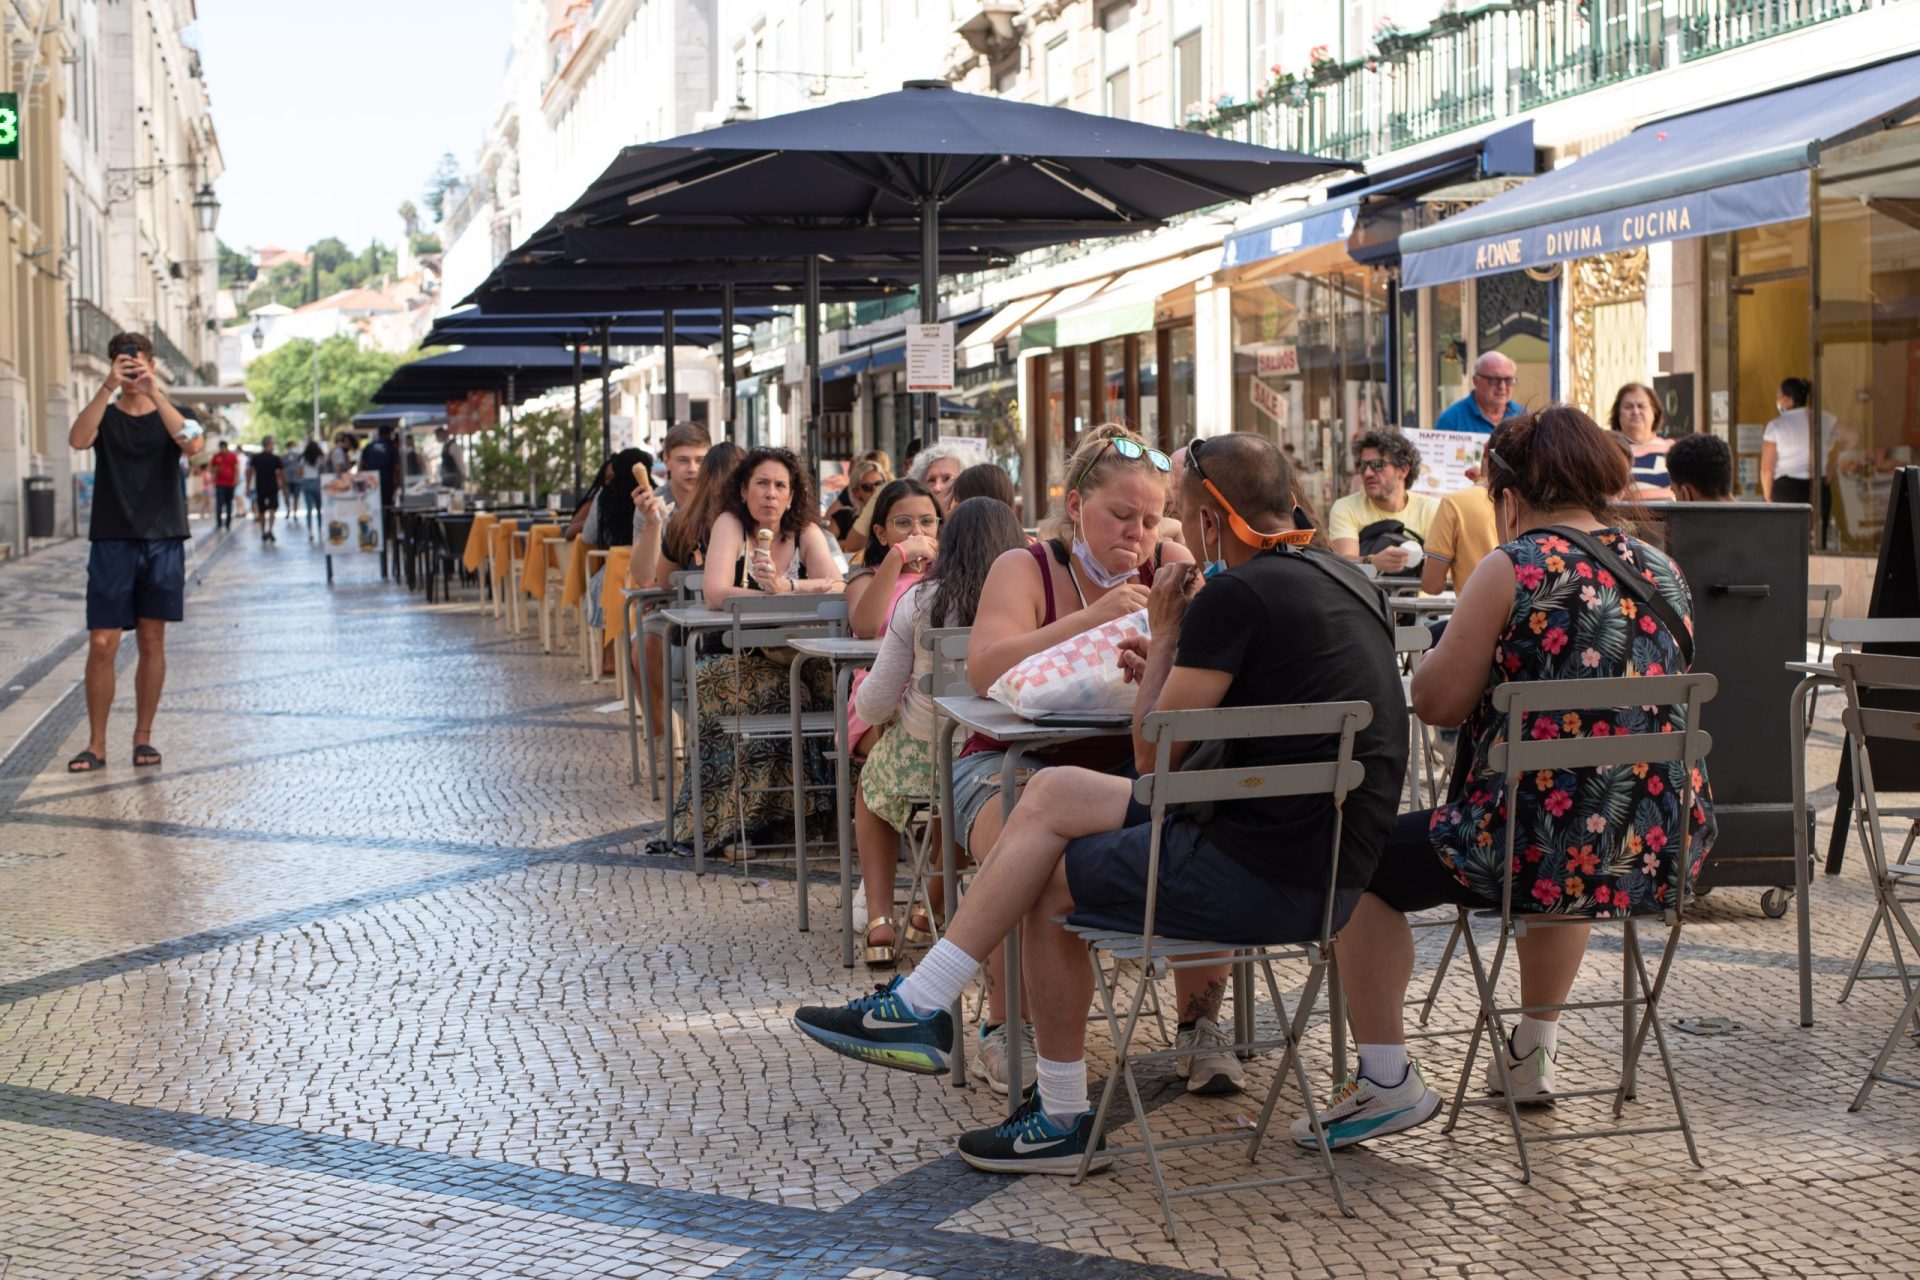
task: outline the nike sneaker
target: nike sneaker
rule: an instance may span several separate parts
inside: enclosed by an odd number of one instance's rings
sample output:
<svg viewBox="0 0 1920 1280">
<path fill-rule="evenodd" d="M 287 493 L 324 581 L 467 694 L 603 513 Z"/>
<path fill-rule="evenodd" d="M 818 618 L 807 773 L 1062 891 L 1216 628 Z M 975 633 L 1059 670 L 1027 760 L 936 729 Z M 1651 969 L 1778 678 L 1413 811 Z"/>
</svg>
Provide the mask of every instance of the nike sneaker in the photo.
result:
<svg viewBox="0 0 1920 1280">
<path fill-rule="evenodd" d="M 943 1009 L 927 1015 L 916 1014 L 895 994 L 902 977 L 897 977 L 887 984 L 876 987 L 873 994 L 856 998 L 839 1007 L 802 1007 L 793 1017 L 794 1027 L 838 1054 L 918 1074 L 943 1074 L 949 1071 L 954 1032 L 951 1014 Z"/>
<path fill-rule="evenodd" d="M 1184 1052 L 1176 1061 L 1176 1073 L 1187 1082 L 1187 1090 L 1190 1094 L 1221 1095 L 1243 1092 L 1245 1085 L 1244 1070 L 1237 1056 L 1227 1047 L 1233 1043 L 1232 1036 L 1213 1019 L 1200 1018 L 1191 1027 L 1177 1030 L 1176 1047 Z"/>
<path fill-rule="evenodd" d="M 1090 1109 L 1065 1128 L 1055 1125 L 1041 1109 L 1037 1088 L 1030 1087 L 1018 1112 L 997 1127 L 964 1133 L 958 1140 L 958 1150 L 968 1165 L 983 1171 L 1012 1174 L 1042 1173 L 1072 1175 L 1078 1172 L 1082 1157 L 1092 1140 L 1095 1113 Z M 1111 1165 L 1112 1157 L 1105 1154 L 1104 1134 L 1089 1165 L 1090 1171 L 1101 1171 Z"/>
<path fill-rule="evenodd" d="M 1321 1108 L 1320 1119 L 1331 1150 L 1412 1128 L 1431 1118 L 1442 1104 L 1439 1096 L 1426 1085 L 1419 1064 L 1410 1061 L 1403 1081 L 1389 1088 L 1364 1077 L 1349 1076 Z M 1319 1145 L 1306 1116 L 1294 1120 L 1290 1133 L 1298 1145 L 1312 1149 Z"/>
<path fill-rule="evenodd" d="M 982 1074 L 994 1092 L 1004 1096 L 1009 1092 L 1007 1077 L 1008 1044 L 1006 1024 L 1002 1023 L 991 1031 L 982 1030 L 976 1052 Z M 1023 1022 L 1024 1031 L 1023 1044 L 1023 1074 L 1031 1078 L 1038 1055 L 1032 1026 Z"/>
<path fill-rule="evenodd" d="M 1517 1106 L 1549 1107 L 1554 1104 L 1553 1094 L 1554 1057 L 1544 1045 L 1523 1056 L 1515 1054 L 1510 1038 L 1505 1045 L 1507 1078 L 1511 1081 L 1514 1101 Z M 1499 1071 L 1493 1059 L 1489 1055 L 1485 1071 L 1486 1088 L 1490 1094 L 1499 1095 L 1503 1092 Z"/>
</svg>

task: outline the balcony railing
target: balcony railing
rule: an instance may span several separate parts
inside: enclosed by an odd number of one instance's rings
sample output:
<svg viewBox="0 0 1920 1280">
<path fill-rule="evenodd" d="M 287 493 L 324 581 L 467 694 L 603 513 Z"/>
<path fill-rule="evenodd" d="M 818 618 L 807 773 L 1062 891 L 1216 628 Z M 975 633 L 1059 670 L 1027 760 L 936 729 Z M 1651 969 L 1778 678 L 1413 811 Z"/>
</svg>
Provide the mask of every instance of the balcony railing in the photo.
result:
<svg viewBox="0 0 1920 1280">
<path fill-rule="evenodd" d="M 71 313 L 71 348 L 74 355 L 91 355 L 104 364 L 108 361 L 107 347 L 111 339 L 121 329 L 115 320 L 90 300 L 74 298 Z"/>
<path fill-rule="evenodd" d="M 189 356 L 181 350 L 164 330 L 155 324 L 150 333 L 157 362 L 163 366 L 174 383 L 184 382 L 189 376 L 198 376 L 198 369 Z"/>
<path fill-rule="evenodd" d="M 1666 66 L 1883 5 L 1915 0 L 1508 0 L 1473 9 L 1449 11 L 1421 31 L 1380 30 L 1370 55 L 1345 62 L 1323 58 L 1298 75 L 1280 75 L 1252 102 L 1223 101 L 1188 127 L 1254 143 L 1359 161 L 1662 69 Z"/>
<path fill-rule="evenodd" d="M 1691 60 L 1864 10 L 1886 0 L 1674 0 L 1673 6 L 1679 16 L 1679 31 L 1682 59 Z"/>
</svg>

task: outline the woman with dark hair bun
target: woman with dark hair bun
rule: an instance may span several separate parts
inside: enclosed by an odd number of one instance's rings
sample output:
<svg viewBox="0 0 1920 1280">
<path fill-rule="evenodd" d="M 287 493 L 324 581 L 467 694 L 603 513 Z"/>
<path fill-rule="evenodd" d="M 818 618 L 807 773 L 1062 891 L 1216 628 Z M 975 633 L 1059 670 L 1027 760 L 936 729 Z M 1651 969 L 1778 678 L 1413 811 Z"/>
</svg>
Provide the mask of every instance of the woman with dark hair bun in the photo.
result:
<svg viewBox="0 0 1920 1280">
<path fill-rule="evenodd" d="M 1504 683 L 1681 674 L 1691 665 L 1692 602 L 1685 578 L 1667 555 L 1629 533 L 1616 497 L 1629 487 L 1629 462 L 1610 437 L 1578 408 L 1555 406 L 1496 425 L 1484 458 L 1502 544 L 1474 567 L 1445 632 L 1417 670 L 1411 686 L 1412 709 L 1428 725 L 1460 728 L 1468 752 L 1445 805 L 1400 816 L 1372 880 L 1340 937 L 1342 970 L 1360 1062 L 1357 1077 L 1322 1116 L 1335 1147 L 1407 1128 L 1431 1118 L 1441 1103 L 1406 1055 L 1402 1010 L 1415 953 L 1404 913 L 1443 904 L 1498 909 L 1505 889 L 1507 824 L 1524 833 L 1513 869 L 1514 911 L 1596 918 L 1664 908 L 1678 869 L 1689 882 L 1713 843 L 1715 826 L 1704 768 L 1684 777 L 1678 763 L 1545 771 L 1513 794 L 1491 760 L 1507 726 L 1492 697 Z M 1587 947 L 1588 926 L 1528 930 L 1517 939 L 1522 1004 L 1542 1011 L 1521 1016 L 1502 1052 L 1516 1102 L 1539 1104 L 1553 1094 L 1558 1004 L 1566 1001 Z M 1536 716 L 1527 729 L 1533 738 L 1583 738 L 1684 729 L 1684 707 L 1583 708 Z M 1617 568 L 1648 578 L 1657 592 L 1658 607 L 1620 589 Z M 1488 1061 L 1489 1088 L 1498 1093 L 1503 1074 Z M 1295 1138 L 1313 1141 L 1304 1119 L 1294 1125 Z"/>
</svg>

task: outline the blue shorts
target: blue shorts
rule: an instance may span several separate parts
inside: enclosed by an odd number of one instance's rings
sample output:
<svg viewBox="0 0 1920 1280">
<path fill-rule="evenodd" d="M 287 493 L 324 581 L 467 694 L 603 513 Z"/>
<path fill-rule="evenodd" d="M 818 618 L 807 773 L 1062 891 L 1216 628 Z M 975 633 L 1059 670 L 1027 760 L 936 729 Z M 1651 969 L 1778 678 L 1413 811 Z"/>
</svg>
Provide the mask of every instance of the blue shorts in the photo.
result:
<svg viewBox="0 0 1920 1280">
<path fill-rule="evenodd" d="M 1201 826 L 1176 813 L 1164 819 L 1154 926 L 1161 937 L 1242 945 L 1315 940 L 1320 936 L 1326 897 L 1322 887 L 1268 880 L 1208 842 Z M 1138 931 L 1143 923 L 1151 826 L 1149 809 L 1131 800 L 1122 829 L 1073 840 L 1065 851 L 1064 865 L 1075 908 L 1070 923 L 1119 931 Z M 1332 926 L 1336 932 L 1344 925 L 1364 891 L 1356 887 L 1337 891 Z M 1275 849 L 1277 858 L 1293 851 Z"/>
<path fill-rule="evenodd" d="M 184 539 L 109 539 L 91 543 L 86 594 L 86 625 L 89 630 L 132 630 L 140 618 L 174 622 L 184 619 Z"/>
</svg>

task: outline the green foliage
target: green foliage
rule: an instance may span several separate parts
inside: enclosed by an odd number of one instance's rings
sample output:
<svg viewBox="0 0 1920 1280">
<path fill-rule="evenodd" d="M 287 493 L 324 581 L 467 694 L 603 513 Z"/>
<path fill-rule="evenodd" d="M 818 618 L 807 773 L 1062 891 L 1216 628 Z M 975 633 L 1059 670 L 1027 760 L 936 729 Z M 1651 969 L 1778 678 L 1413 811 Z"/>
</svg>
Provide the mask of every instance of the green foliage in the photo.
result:
<svg viewBox="0 0 1920 1280">
<path fill-rule="evenodd" d="M 318 279 L 312 278 L 308 269 L 293 261 L 284 261 L 274 266 L 249 294 L 246 306 L 250 310 L 272 303 L 296 308 L 315 299 L 365 285 L 375 285 L 398 269 L 397 254 L 390 248 L 375 240 L 356 255 L 338 237 L 326 237 L 309 248 Z"/>
<path fill-rule="evenodd" d="M 256 359 L 248 370 L 247 385 L 255 401 L 252 418 L 253 436 L 272 435 L 279 441 L 289 437 L 304 440 L 311 431 L 314 400 L 314 372 L 317 365 L 319 410 L 323 437 L 347 426 L 353 416 L 374 407 L 374 393 L 403 359 L 390 353 L 362 350 L 353 338 L 340 334 L 319 345 L 316 360 L 314 343 L 296 339 Z"/>
<path fill-rule="evenodd" d="M 237 281 L 252 281 L 258 273 L 247 255 L 234 250 L 221 241 L 217 241 L 219 285 L 223 288 Z"/>
<path fill-rule="evenodd" d="M 445 218 L 447 196 L 461 185 L 462 177 L 458 161 L 451 152 L 443 153 L 427 183 L 423 195 L 423 203 L 437 225 Z"/>
<path fill-rule="evenodd" d="M 410 248 L 413 255 L 435 254 L 443 252 L 443 243 L 437 234 L 422 232 L 412 236 L 410 242 Z"/>
<path fill-rule="evenodd" d="M 277 304 L 296 308 L 309 301 L 309 283 L 306 269 L 296 261 L 288 260 L 276 264 L 262 277 L 258 277 L 246 300 L 247 311 L 252 311 L 269 304 Z"/>
<path fill-rule="evenodd" d="M 573 490 L 573 435 L 571 410 L 552 409 L 517 416 L 510 446 L 504 415 L 498 429 L 484 431 L 467 439 L 469 488 L 476 493 L 529 491 L 529 465 L 534 479 L 531 491 L 536 495 Z M 583 483 L 591 483 L 591 475 L 601 463 L 599 413 L 596 408 L 582 413 Z"/>
</svg>

